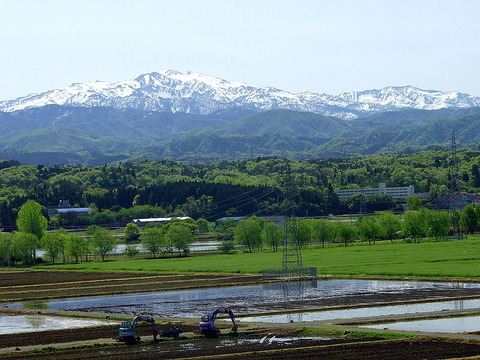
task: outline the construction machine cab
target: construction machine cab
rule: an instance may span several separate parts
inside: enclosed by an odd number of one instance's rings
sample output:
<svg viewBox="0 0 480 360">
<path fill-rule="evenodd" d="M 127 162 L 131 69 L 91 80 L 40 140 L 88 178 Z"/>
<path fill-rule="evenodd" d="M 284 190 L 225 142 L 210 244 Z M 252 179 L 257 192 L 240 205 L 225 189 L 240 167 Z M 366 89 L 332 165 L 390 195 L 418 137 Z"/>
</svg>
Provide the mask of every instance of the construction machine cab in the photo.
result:
<svg viewBox="0 0 480 360">
<path fill-rule="evenodd" d="M 131 321 L 123 321 L 119 329 L 119 341 L 122 341 L 128 344 L 133 344 L 139 341 L 141 338 L 135 335 L 135 328 L 139 322 L 145 322 L 151 324 L 152 330 L 152 334 L 155 340 L 157 340 L 158 330 L 155 321 L 153 317 L 148 315 L 140 315 L 142 316 L 137 316 Z"/>
<path fill-rule="evenodd" d="M 221 307 L 212 312 L 210 315 L 206 314 L 201 316 L 201 321 L 199 326 L 201 334 L 208 336 L 217 336 L 220 331 L 215 324 L 216 317 L 220 313 L 228 314 L 233 324 L 232 332 L 237 333 L 237 326 L 235 321 L 235 317 L 231 309 Z"/>
</svg>

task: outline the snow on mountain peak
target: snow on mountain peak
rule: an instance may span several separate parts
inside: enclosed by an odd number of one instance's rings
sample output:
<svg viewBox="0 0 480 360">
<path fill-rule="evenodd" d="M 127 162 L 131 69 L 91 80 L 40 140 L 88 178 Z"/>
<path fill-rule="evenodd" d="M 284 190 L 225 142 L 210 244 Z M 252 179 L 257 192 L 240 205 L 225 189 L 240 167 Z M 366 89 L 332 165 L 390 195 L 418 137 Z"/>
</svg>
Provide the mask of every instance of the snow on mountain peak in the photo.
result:
<svg viewBox="0 0 480 360">
<path fill-rule="evenodd" d="M 239 82 L 232 82 L 219 78 L 200 74 L 189 71 L 184 73 L 174 70 L 163 71 L 142 74 L 131 80 L 113 83 L 98 81 L 72 84 L 64 88 L 26 96 L 12 100 L 0 101 L 0 111 L 12 111 L 52 104 L 90 107 L 95 106 L 109 106 L 117 108 L 133 108 L 151 111 L 186 112 L 205 114 L 228 108 L 239 108 L 266 110 L 280 108 L 301 111 L 307 111 L 349 119 L 373 112 L 396 110 L 407 108 L 425 109 L 430 110 L 451 107 L 465 107 L 480 106 L 480 98 L 456 92 L 444 92 L 432 90 L 423 90 L 410 85 L 404 86 L 391 86 L 381 89 L 346 92 L 337 96 L 307 92 L 295 93 L 268 87 L 258 87 Z"/>
</svg>

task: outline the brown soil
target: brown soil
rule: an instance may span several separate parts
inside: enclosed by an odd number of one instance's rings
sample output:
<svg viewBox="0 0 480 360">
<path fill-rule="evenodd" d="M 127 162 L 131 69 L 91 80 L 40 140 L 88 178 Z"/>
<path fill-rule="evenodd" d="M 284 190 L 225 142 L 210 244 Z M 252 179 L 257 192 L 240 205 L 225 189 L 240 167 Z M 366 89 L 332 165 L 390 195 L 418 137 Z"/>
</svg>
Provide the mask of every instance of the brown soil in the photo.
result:
<svg viewBox="0 0 480 360">
<path fill-rule="evenodd" d="M 54 344 L 81 341 L 101 339 L 117 339 L 120 320 L 118 324 L 92 327 L 61 330 L 53 330 L 36 332 L 0 335 L 0 348 L 25 347 L 25 346 Z M 151 341 L 152 335 L 151 327 L 147 325 L 143 325 L 136 328 L 136 335 Z M 174 323 L 186 332 L 191 332 L 198 329 L 198 325 L 191 323 Z M 158 323 L 158 328 L 160 332 L 167 327 L 166 323 Z"/>
<path fill-rule="evenodd" d="M 8 271 L 0 272 L 0 288 L 12 286 L 48 284 L 52 284 L 66 282 L 84 281 L 117 278 L 135 278 L 151 276 L 153 274 L 147 273 L 131 273 L 127 272 L 123 273 L 95 272 L 69 271 L 41 270 L 27 270 L 23 271 Z"/>
<path fill-rule="evenodd" d="M 358 342 L 345 340 L 312 340 L 308 339 L 288 344 L 276 342 L 262 344 L 256 334 L 256 342 L 240 341 L 234 339 L 227 341 L 220 339 L 172 340 L 155 343 L 141 343 L 129 346 L 121 344 L 115 345 L 95 346 L 78 349 L 56 349 L 33 352 L 16 352 L 0 354 L 0 359 L 69 359 L 77 359 L 80 355 L 84 360 L 93 359 L 117 359 L 121 360 L 146 359 L 236 359 L 262 360 L 267 359 L 319 359 L 372 360 L 397 359 L 402 360 L 461 358 L 480 355 L 480 344 L 430 339 L 404 340 L 374 340 Z M 242 340 L 252 340 L 247 335 Z"/>
<path fill-rule="evenodd" d="M 55 330 L 36 332 L 0 335 L 0 348 L 23 347 L 33 345 L 42 345 L 88 340 L 104 338 L 113 338 L 118 336 L 118 325 L 105 325 L 107 326 L 102 326 L 64 330 Z"/>
<path fill-rule="evenodd" d="M 131 346 L 120 343 L 101 343 L 101 339 L 117 339 L 119 324 L 79 329 L 58 330 L 0 336 L 0 355 L 0 359 L 79 359 L 147 359 L 259 359 L 322 359 L 369 360 L 398 359 L 402 360 L 433 359 L 448 359 L 480 356 L 480 343 L 442 339 L 420 338 L 405 340 L 383 340 L 370 338 L 358 339 L 341 338 L 335 339 L 303 339 L 293 342 L 274 341 L 273 336 L 280 337 L 298 336 L 285 326 L 276 326 L 276 330 L 266 329 L 232 337 L 221 336 L 217 339 L 208 339 L 201 337 L 193 337 L 176 340 L 162 340 L 156 344 L 151 341 L 151 328 L 137 328 L 137 333 L 144 341 Z M 83 296 L 148 291 L 156 291 L 197 287 L 243 284 L 262 281 L 260 276 L 201 274 L 181 275 L 150 273 L 108 273 L 52 271 L 0 271 L 0 298 L 4 302 Z M 322 301 L 322 306 L 339 305 L 432 298 L 436 297 L 477 295 L 478 289 L 458 289 L 454 294 L 431 291 L 427 294 L 421 292 L 390 295 L 380 294 L 374 296 L 362 295 Z M 272 304 L 262 304 L 270 310 L 295 308 L 310 308 L 320 305 L 305 299 L 297 299 L 291 302 L 287 300 Z M 52 344 L 73 343 L 86 345 L 74 348 L 70 345 L 34 351 L 25 348 L 30 346 L 41 348 Z M 187 332 L 198 330 L 198 323 L 177 324 Z M 19 348 L 21 351 L 1 351 L 7 348 Z M 159 324 L 160 331 L 166 324 Z"/>
<path fill-rule="evenodd" d="M 183 275 L 150 273 L 118 273 L 67 271 L 6 271 L 0 273 L 0 298 L 5 302 L 87 296 L 98 295 L 156 291 L 202 287 L 243 284 L 261 281 L 261 277 L 257 275 L 246 276 L 244 275 L 192 274 Z"/>
</svg>

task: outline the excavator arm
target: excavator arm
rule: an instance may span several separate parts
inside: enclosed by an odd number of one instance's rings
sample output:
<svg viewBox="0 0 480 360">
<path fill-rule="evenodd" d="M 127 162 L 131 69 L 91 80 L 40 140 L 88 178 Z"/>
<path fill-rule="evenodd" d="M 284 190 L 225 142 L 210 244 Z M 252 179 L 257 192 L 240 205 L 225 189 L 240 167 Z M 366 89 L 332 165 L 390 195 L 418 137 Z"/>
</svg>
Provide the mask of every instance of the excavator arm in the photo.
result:
<svg viewBox="0 0 480 360">
<path fill-rule="evenodd" d="M 154 340 L 156 340 L 158 334 L 158 330 L 154 319 L 152 316 L 145 315 L 137 316 L 131 321 L 124 321 L 119 329 L 119 341 L 123 341 L 127 343 L 136 343 L 140 338 L 135 336 L 135 328 L 139 322 L 146 322 L 151 324 Z"/>
<path fill-rule="evenodd" d="M 231 320 L 233 324 L 233 327 L 231 331 L 236 333 L 237 331 L 238 326 L 237 325 L 235 321 L 235 317 L 234 314 L 231 309 L 226 309 Z"/>
<path fill-rule="evenodd" d="M 221 307 L 216 309 L 209 315 L 204 315 L 201 317 L 200 328 L 201 333 L 207 335 L 216 335 L 221 331 L 216 328 L 215 324 L 216 316 L 220 313 L 228 314 L 233 324 L 233 327 L 231 331 L 236 333 L 237 327 L 234 314 L 232 310 L 228 308 Z"/>
</svg>

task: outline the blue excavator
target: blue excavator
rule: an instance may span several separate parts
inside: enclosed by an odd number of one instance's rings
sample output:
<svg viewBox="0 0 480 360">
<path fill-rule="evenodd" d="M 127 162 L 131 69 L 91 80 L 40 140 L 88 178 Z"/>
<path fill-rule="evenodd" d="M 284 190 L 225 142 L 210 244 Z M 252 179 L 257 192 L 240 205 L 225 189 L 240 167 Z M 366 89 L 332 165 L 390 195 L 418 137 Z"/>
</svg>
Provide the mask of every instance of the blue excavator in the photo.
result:
<svg viewBox="0 0 480 360">
<path fill-rule="evenodd" d="M 136 317 L 131 321 L 123 321 L 119 329 L 119 341 L 122 341 L 128 344 L 133 344 L 138 342 L 141 339 L 135 335 L 135 329 L 138 323 L 145 322 L 151 324 L 154 340 L 157 340 L 158 333 L 158 329 L 156 325 L 155 321 L 153 317 L 148 315 L 141 315 Z"/>
<path fill-rule="evenodd" d="M 236 333 L 237 331 L 237 326 L 235 321 L 235 317 L 231 309 L 222 307 L 217 309 L 210 314 L 202 315 L 200 325 L 200 330 L 201 334 L 212 337 L 217 336 L 221 331 L 216 327 L 215 322 L 216 318 L 218 314 L 228 314 L 233 324 L 233 328 L 232 328 L 231 332 Z"/>
<path fill-rule="evenodd" d="M 140 337 L 135 335 L 135 329 L 139 323 L 147 323 L 151 325 L 152 329 L 152 334 L 155 342 L 157 341 L 157 337 L 159 333 L 157 326 L 153 317 L 149 315 L 140 315 L 135 317 L 132 321 L 123 321 L 119 329 L 119 340 L 128 344 L 134 344 L 140 341 Z M 180 334 L 183 330 L 171 324 L 169 327 L 161 332 L 161 336 L 178 338 Z"/>
</svg>

